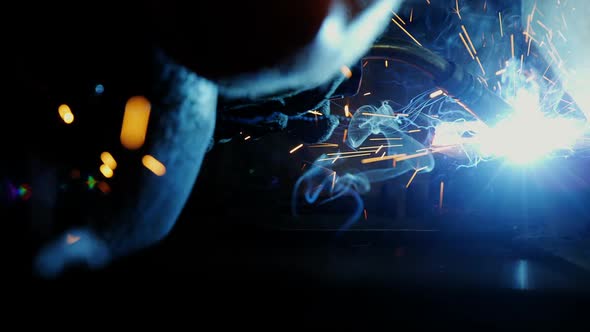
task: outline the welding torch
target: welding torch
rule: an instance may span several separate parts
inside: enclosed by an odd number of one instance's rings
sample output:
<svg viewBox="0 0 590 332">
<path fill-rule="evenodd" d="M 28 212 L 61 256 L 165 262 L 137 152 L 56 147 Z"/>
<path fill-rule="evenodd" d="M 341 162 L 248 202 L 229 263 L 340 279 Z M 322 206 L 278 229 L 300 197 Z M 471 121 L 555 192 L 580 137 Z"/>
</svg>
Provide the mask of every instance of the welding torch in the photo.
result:
<svg viewBox="0 0 590 332">
<path fill-rule="evenodd" d="M 416 68 L 431 78 L 435 85 L 477 119 L 488 125 L 494 124 L 502 115 L 511 111 L 511 106 L 499 96 L 485 86 L 483 82 L 468 72 L 461 66 L 449 61 L 427 49 L 416 45 L 398 42 L 394 43 L 380 43 L 373 45 L 363 60 L 378 59 L 386 59 L 407 64 Z"/>
</svg>

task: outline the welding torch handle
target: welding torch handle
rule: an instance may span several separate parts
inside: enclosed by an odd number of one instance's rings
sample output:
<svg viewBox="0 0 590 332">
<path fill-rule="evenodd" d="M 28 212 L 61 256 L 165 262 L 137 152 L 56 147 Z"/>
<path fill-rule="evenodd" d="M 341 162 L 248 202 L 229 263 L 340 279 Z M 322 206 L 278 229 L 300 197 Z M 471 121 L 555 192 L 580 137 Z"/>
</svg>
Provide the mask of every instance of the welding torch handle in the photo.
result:
<svg viewBox="0 0 590 332">
<path fill-rule="evenodd" d="M 483 81 L 476 78 L 455 63 L 449 62 L 451 70 L 451 74 L 446 77 L 435 78 L 435 84 L 449 96 L 453 98 L 464 108 L 475 117 L 487 124 L 494 124 L 503 115 L 511 110 L 511 106 L 503 99 L 488 88 Z"/>
</svg>

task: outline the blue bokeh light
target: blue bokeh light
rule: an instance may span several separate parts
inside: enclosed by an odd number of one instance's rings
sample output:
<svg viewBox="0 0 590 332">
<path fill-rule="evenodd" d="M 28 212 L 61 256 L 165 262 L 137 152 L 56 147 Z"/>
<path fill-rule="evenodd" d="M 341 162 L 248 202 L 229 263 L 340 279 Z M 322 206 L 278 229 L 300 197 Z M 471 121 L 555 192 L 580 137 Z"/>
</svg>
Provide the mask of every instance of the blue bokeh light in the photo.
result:
<svg viewBox="0 0 590 332">
<path fill-rule="evenodd" d="M 101 84 L 97 84 L 95 87 L 95 92 L 98 96 L 99 95 L 103 94 L 104 90 L 104 86 Z"/>
</svg>

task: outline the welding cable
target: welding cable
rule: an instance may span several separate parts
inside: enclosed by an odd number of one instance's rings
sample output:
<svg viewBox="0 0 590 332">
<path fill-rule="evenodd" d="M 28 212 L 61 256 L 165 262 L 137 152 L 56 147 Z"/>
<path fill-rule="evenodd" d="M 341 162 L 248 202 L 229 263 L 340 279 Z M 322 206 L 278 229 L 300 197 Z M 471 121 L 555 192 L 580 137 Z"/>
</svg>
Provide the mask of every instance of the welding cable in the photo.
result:
<svg viewBox="0 0 590 332">
<path fill-rule="evenodd" d="M 449 96 L 453 98 L 464 108 L 478 119 L 487 124 L 493 124 L 499 117 L 511 109 L 510 105 L 500 97 L 490 90 L 480 81 L 460 66 L 422 47 L 413 44 L 395 43 L 379 43 L 374 45 L 363 59 L 386 59 L 410 65 L 420 70 L 432 79 L 435 85 Z"/>
</svg>

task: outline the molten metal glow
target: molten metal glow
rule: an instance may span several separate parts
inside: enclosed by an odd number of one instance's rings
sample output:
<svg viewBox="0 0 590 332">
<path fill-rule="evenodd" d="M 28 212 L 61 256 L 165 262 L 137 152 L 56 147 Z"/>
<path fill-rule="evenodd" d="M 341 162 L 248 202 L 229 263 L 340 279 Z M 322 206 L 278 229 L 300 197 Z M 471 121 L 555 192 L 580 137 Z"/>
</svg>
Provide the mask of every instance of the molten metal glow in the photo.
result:
<svg viewBox="0 0 590 332">
<path fill-rule="evenodd" d="M 490 128 L 480 122 L 472 121 L 466 121 L 447 123 L 442 123 L 436 127 L 436 133 L 432 146 L 444 146 L 456 144 L 461 144 L 474 149 L 483 158 L 504 158 L 512 163 L 521 165 L 533 163 L 560 151 L 572 150 L 577 141 L 583 137 L 586 123 L 583 121 L 559 115 L 548 115 L 542 111 L 538 94 L 521 87 L 510 102 L 513 108 L 513 112 Z M 467 133 L 470 137 L 465 137 Z"/>
</svg>

